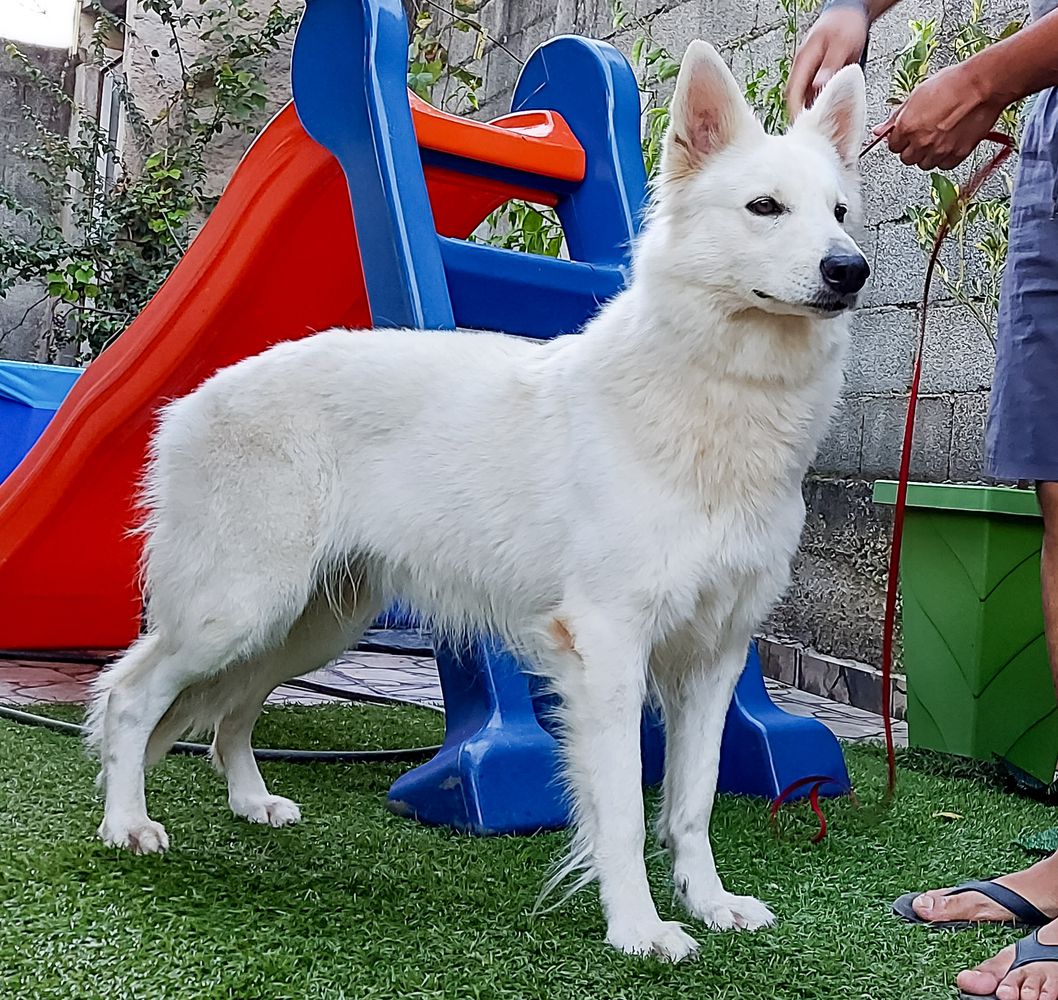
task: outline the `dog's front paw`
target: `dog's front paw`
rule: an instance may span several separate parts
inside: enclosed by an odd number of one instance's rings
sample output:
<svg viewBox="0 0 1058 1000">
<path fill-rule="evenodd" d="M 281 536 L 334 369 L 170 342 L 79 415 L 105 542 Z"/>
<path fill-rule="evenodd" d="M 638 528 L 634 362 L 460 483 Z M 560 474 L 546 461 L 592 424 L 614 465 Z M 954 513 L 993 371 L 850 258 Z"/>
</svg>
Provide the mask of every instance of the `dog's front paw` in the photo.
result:
<svg viewBox="0 0 1058 1000">
<path fill-rule="evenodd" d="M 699 946 L 698 942 L 687 933 L 679 922 L 656 919 L 637 923 L 617 923 L 610 926 L 606 939 L 608 944 L 627 954 L 638 955 L 652 955 L 671 962 L 678 962 L 695 953 Z"/>
<path fill-rule="evenodd" d="M 726 892 L 697 897 L 691 891 L 683 895 L 683 902 L 689 913 L 714 930 L 743 930 L 754 931 L 774 924 L 776 918 L 766 905 L 754 897 L 734 895 Z"/>
<path fill-rule="evenodd" d="M 115 821 L 105 818 L 97 832 L 99 837 L 107 846 L 125 848 L 138 855 L 165 852 L 169 846 L 168 836 L 163 825 L 145 818 L 132 822 Z"/>
<path fill-rule="evenodd" d="M 229 802 L 234 814 L 253 823 L 264 824 L 277 828 L 298 823 L 301 818 L 300 808 L 295 802 L 282 796 L 268 795 L 258 798 Z"/>
</svg>

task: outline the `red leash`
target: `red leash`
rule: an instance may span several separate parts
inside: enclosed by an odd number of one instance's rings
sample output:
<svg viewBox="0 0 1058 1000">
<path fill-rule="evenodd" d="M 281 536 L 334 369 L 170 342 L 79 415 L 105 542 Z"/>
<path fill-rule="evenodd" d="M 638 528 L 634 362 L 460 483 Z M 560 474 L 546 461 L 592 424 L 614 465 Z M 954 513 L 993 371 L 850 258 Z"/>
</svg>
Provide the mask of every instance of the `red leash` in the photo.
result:
<svg viewBox="0 0 1058 1000">
<path fill-rule="evenodd" d="M 929 298 L 935 269 L 944 240 L 983 186 L 1013 153 L 1013 138 L 998 132 L 990 132 L 984 139 L 999 145 L 998 151 L 972 174 L 952 205 L 948 206 L 934 239 L 928 261 L 919 316 L 919 330 L 905 421 L 889 560 L 882 644 L 882 712 L 887 758 L 887 787 L 884 801 L 887 805 L 894 797 L 896 785 L 896 756 L 892 725 L 892 662 L 900 563 L 915 422 L 919 397 Z M 827 824 L 818 801 L 820 790 L 825 784 L 835 782 L 834 777 L 812 776 L 795 782 L 782 791 L 772 804 L 770 814 L 773 825 L 783 804 L 797 791 L 811 785 L 810 804 L 819 821 L 819 830 L 811 842 L 819 843 L 826 836 Z M 870 141 L 859 153 L 861 160 L 889 135 L 890 128 Z"/>
</svg>

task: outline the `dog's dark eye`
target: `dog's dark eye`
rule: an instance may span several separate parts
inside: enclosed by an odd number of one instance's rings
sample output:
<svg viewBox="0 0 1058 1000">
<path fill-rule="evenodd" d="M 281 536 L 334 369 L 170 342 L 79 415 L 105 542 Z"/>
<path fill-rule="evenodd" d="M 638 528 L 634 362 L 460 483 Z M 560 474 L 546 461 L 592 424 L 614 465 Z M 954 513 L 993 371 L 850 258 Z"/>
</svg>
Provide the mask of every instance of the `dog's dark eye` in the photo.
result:
<svg viewBox="0 0 1058 1000">
<path fill-rule="evenodd" d="M 846 218 L 847 212 L 847 206 L 839 205 L 835 209 L 835 219 L 841 224 L 843 224 Z"/>
<path fill-rule="evenodd" d="M 785 210 L 783 206 L 773 198 L 769 197 L 762 197 L 752 201 L 746 206 L 747 210 L 756 215 L 761 216 L 777 216 L 783 213 Z"/>
</svg>

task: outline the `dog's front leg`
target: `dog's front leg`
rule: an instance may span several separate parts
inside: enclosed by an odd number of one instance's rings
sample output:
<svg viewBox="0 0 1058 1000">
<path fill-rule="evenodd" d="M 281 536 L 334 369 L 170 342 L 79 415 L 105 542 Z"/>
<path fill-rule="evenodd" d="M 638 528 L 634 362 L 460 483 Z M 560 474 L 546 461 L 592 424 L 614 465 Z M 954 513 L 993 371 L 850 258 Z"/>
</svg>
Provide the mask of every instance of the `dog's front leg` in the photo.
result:
<svg viewBox="0 0 1058 1000">
<path fill-rule="evenodd" d="M 677 922 L 661 920 L 649 891 L 644 854 L 645 838 L 640 741 L 640 726 L 647 672 L 647 654 L 641 637 L 611 620 L 593 615 L 589 618 L 562 621 L 561 628 L 568 638 L 567 655 L 557 684 L 563 696 L 564 745 L 576 827 L 572 857 L 588 865 L 599 881 L 601 901 L 607 924 L 607 942 L 626 953 L 653 954 L 676 962 L 694 952 L 698 945 Z"/>
<path fill-rule="evenodd" d="M 714 929 L 757 929 L 774 923 L 774 916 L 764 904 L 752 897 L 733 895 L 725 890 L 716 869 L 710 841 L 709 829 L 716 788 L 722 735 L 726 713 L 745 661 L 745 645 L 737 645 L 713 662 L 700 662 L 678 680 L 670 679 L 671 692 L 666 692 L 666 762 L 663 810 L 659 833 L 673 854 L 675 891 L 688 911 Z"/>
</svg>

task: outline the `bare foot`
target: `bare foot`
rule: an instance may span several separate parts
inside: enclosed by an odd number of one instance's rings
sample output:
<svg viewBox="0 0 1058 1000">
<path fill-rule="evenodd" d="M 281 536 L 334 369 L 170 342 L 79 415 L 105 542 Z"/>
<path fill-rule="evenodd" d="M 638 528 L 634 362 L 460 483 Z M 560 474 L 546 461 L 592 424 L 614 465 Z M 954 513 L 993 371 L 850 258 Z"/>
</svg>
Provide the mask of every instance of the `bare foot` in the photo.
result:
<svg viewBox="0 0 1058 1000">
<path fill-rule="evenodd" d="M 1058 961 L 1032 963 L 1012 972 L 1008 971 L 1014 959 L 1015 947 L 1010 946 L 975 969 L 962 972 L 957 979 L 958 988 L 969 996 L 996 997 L 1000 1000 L 1058 1000 Z M 1043 945 L 1058 945 L 1058 919 L 1039 931 L 1038 940 Z"/>
<path fill-rule="evenodd" d="M 1014 915 L 1006 908 L 977 892 L 968 892 L 953 896 L 946 895 L 950 889 L 939 889 L 924 893 L 913 900 L 912 907 L 921 920 L 928 922 L 966 921 L 1003 923 L 1013 921 Z M 1016 892 L 1050 917 L 1058 914 L 1058 855 L 1054 855 L 1025 870 L 993 880 Z"/>
</svg>

